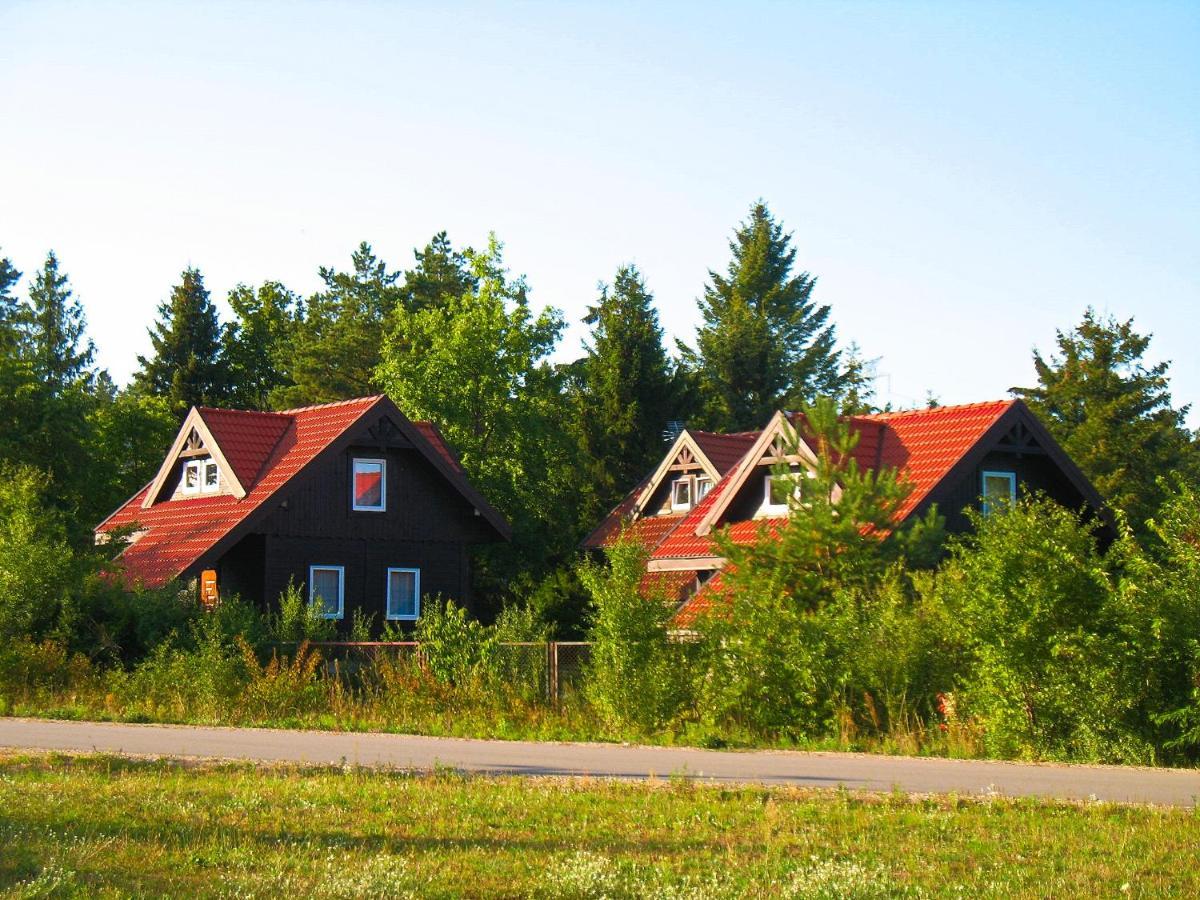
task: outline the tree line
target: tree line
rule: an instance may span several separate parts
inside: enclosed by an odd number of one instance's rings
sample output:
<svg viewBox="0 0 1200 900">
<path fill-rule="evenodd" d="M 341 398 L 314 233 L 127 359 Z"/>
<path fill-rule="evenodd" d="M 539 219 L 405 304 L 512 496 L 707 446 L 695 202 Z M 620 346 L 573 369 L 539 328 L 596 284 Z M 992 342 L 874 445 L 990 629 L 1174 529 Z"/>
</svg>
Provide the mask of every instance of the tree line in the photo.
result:
<svg viewBox="0 0 1200 900">
<path fill-rule="evenodd" d="M 558 309 L 531 305 L 527 280 L 512 275 L 494 236 L 484 248 L 456 247 L 444 231 L 414 251 L 410 269 L 393 268 L 366 242 L 354 249 L 348 268 L 320 267 L 321 289 L 305 298 L 278 281 L 236 285 L 226 297 L 233 316 L 222 323 L 199 268 L 184 269 L 150 325 L 151 349 L 124 388 L 96 365 L 83 309 L 53 251 L 25 283 L 12 261 L 0 256 L 0 421 L 0 462 L 35 467 L 45 474 L 44 500 L 66 515 L 73 541 L 87 542 L 92 526 L 152 476 L 183 415 L 194 404 L 277 410 L 386 391 L 411 418 L 435 420 L 458 451 L 472 480 L 515 525 L 513 545 L 485 549 L 477 566 L 482 594 L 498 605 L 515 590 L 535 597 L 551 614 L 578 623 L 579 587 L 567 565 L 579 538 L 660 459 L 670 421 L 718 431 L 760 428 L 773 411 L 832 397 L 848 410 L 872 409 L 871 378 L 855 344 L 841 341 L 830 306 L 818 301 L 816 276 L 799 269 L 791 235 L 761 200 L 733 230 L 726 264 L 710 271 L 697 300 L 701 322 L 692 342 L 667 343 L 646 278 L 634 265 L 621 265 L 587 308 L 588 338 L 575 362 L 553 363 L 567 323 Z M 1200 446 L 1170 394 L 1168 365 L 1144 362 L 1151 336 L 1088 309 L 1077 326 L 1057 333 L 1055 354 L 1034 353 L 1037 384 L 1012 390 L 1029 402 L 1105 497 L 1140 531 L 1164 499 L 1158 476 L 1176 470 L 1195 483 L 1200 467 Z"/>
</svg>

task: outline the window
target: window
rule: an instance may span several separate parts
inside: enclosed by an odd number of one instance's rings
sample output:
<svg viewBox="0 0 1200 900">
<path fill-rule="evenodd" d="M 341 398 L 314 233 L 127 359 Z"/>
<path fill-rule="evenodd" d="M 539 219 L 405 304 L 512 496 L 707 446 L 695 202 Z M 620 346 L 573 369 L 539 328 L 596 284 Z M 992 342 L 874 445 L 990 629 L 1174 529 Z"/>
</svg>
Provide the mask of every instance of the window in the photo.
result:
<svg viewBox="0 0 1200 900">
<path fill-rule="evenodd" d="M 672 485 L 672 491 L 671 506 L 672 510 L 690 509 L 691 505 L 692 487 L 690 477 L 685 476 L 674 481 Z"/>
<path fill-rule="evenodd" d="M 983 471 L 982 476 L 982 512 L 986 516 L 994 509 L 998 509 L 1015 503 L 1016 497 L 1016 476 L 1014 472 L 992 471 Z"/>
<path fill-rule="evenodd" d="M 703 500 L 711 490 L 713 483 L 711 479 L 707 477 L 698 477 L 696 480 L 696 499 L 697 503 Z"/>
<path fill-rule="evenodd" d="M 387 595 L 386 616 L 387 620 L 416 620 L 420 613 L 420 570 L 415 568 L 389 568 L 387 572 Z"/>
<path fill-rule="evenodd" d="M 207 458 L 189 460 L 185 463 L 181 488 L 184 494 L 209 493 L 218 491 L 220 486 L 219 468 L 215 460 Z"/>
<path fill-rule="evenodd" d="M 759 514 L 775 516 L 788 514 L 790 498 L 799 499 L 801 495 L 801 485 L 799 473 L 779 474 L 769 474 L 764 477 L 764 494 L 763 501 Z"/>
<path fill-rule="evenodd" d="M 386 511 L 386 462 L 382 459 L 353 459 L 352 508 L 357 511 Z"/>
<path fill-rule="evenodd" d="M 343 615 L 344 593 L 344 566 L 315 566 L 309 567 L 309 603 L 320 607 L 322 617 L 329 619 L 341 619 Z"/>
</svg>

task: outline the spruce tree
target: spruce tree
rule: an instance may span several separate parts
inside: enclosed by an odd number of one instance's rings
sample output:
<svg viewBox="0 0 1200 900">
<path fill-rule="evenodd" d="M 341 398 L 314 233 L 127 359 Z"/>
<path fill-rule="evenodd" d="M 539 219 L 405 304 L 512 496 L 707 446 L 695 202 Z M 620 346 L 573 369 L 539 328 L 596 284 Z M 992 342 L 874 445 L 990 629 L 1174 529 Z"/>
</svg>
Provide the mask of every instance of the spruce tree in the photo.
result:
<svg viewBox="0 0 1200 900">
<path fill-rule="evenodd" d="M 273 406 L 279 407 L 328 402 L 366 395 L 379 390 L 374 371 L 380 362 L 385 322 L 401 300 L 401 289 L 395 284 L 401 273 L 388 271 L 385 263 L 376 257 L 370 245 L 362 242 L 352 256 L 353 272 L 340 272 L 323 266 L 319 271 L 326 289 L 309 298 L 295 329 L 288 361 L 292 384 L 275 390 L 270 398 Z"/>
<path fill-rule="evenodd" d="M 18 299 L 12 290 L 23 274 L 16 269 L 8 258 L 0 257 L 0 355 L 5 356 L 15 353 L 18 342 L 19 315 L 20 307 Z"/>
<path fill-rule="evenodd" d="M 1195 483 L 1200 470 L 1200 448 L 1184 423 L 1189 407 L 1173 408 L 1169 387 L 1169 361 L 1149 366 L 1143 361 L 1153 335 L 1135 332 L 1133 319 L 1121 322 L 1112 317 L 1102 317 L 1089 307 L 1079 325 L 1069 331 L 1056 331 L 1058 355 L 1045 357 L 1035 349 L 1034 364 L 1038 379 L 1037 387 L 1011 389 L 1026 400 L 1104 498 L 1127 515 L 1134 530 L 1144 533 L 1146 520 L 1154 514 L 1167 493 L 1159 478 L 1178 471 Z"/>
<path fill-rule="evenodd" d="M 22 343 L 36 377 L 52 395 L 60 395 L 70 386 L 90 377 L 95 347 L 85 336 L 86 320 L 82 307 L 68 285 L 68 276 L 60 274 L 56 255 L 51 251 L 30 286 L 28 304 L 21 316 Z"/>
<path fill-rule="evenodd" d="M 724 276 L 712 270 L 699 305 L 703 320 L 694 350 L 681 345 L 681 350 L 696 380 L 707 426 L 728 431 L 761 427 L 776 408 L 796 408 L 820 395 L 836 396 L 842 394 L 846 379 L 828 305 L 817 305 L 812 296 L 817 280 L 807 272 L 792 275 L 796 254 L 791 238 L 773 218 L 764 201 L 753 205 L 748 219 L 739 226 L 730 245 L 732 257 Z"/>
<path fill-rule="evenodd" d="M 456 299 L 475 289 L 477 281 L 471 271 L 466 253 L 454 250 L 445 231 L 441 231 L 433 237 L 423 249 L 414 251 L 416 267 L 404 273 L 404 280 L 400 290 L 399 300 L 407 310 L 416 311 L 434 306 L 443 306 L 452 299 Z"/>
<path fill-rule="evenodd" d="M 229 389 L 227 373 L 221 357 L 221 329 L 216 309 L 211 302 L 201 274 L 197 269 L 190 267 L 182 273 L 181 282 L 172 289 L 170 298 L 158 307 L 158 320 L 150 331 L 154 354 L 151 358 L 137 357 L 142 369 L 135 374 L 135 384 L 141 392 L 166 398 L 175 414 L 181 418 L 193 405 L 217 405 L 227 400 Z"/>
<path fill-rule="evenodd" d="M 606 510 L 657 461 L 663 450 L 662 431 L 675 410 L 677 394 L 671 361 L 666 351 L 653 298 L 635 265 L 620 266 L 611 287 L 601 284 L 599 301 L 588 309 L 584 322 L 592 327 L 590 345 L 585 345 L 587 354 L 578 367 L 578 430 L 584 455 L 593 470 L 590 481 L 596 494 L 594 506 Z M 593 519 L 596 507 L 588 512 Z"/>
<path fill-rule="evenodd" d="M 239 283 L 227 296 L 235 316 L 234 320 L 226 324 L 223 335 L 223 355 L 231 382 L 230 403 L 238 408 L 269 409 L 271 393 L 284 389 L 291 384 L 288 368 L 288 360 L 300 305 L 299 298 L 278 282 L 267 281 L 256 290 L 250 286 Z"/>
</svg>

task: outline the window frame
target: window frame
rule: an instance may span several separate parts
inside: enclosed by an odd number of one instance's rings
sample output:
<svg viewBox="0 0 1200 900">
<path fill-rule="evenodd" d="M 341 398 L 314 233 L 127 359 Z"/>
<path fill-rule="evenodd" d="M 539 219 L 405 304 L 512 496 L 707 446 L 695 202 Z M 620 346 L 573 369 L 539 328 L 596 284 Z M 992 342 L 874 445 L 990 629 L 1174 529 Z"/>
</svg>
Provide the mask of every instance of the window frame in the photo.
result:
<svg viewBox="0 0 1200 900">
<path fill-rule="evenodd" d="M 1015 504 L 1017 497 L 1017 476 L 1015 471 L 1007 470 L 982 470 L 980 483 L 981 491 L 981 515 L 988 516 L 991 512 L 987 492 L 987 483 L 989 478 L 1005 478 L 1009 483 L 1009 497 L 1006 502 L 1010 505 Z"/>
<path fill-rule="evenodd" d="M 421 571 L 419 567 L 388 567 L 386 574 L 385 593 L 385 621 L 416 621 L 420 618 L 421 610 L 421 593 L 420 589 Z M 411 615 L 391 614 L 391 603 L 392 585 L 391 578 L 393 573 L 411 573 L 414 577 L 414 606 L 415 612 Z"/>
<path fill-rule="evenodd" d="M 698 476 L 694 479 L 694 491 L 696 504 L 701 503 L 710 492 L 714 486 L 714 482 L 712 478 L 706 475 Z M 705 490 L 701 490 L 701 483 L 706 485 Z"/>
<path fill-rule="evenodd" d="M 693 506 L 692 498 L 694 493 L 693 477 L 689 475 L 685 475 L 675 479 L 671 483 L 671 492 L 670 505 L 673 512 L 690 510 Z M 681 486 L 686 487 L 688 494 L 688 500 L 683 503 L 679 503 L 677 499 L 678 491 Z"/>
<path fill-rule="evenodd" d="M 189 459 L 184 462 L 180 486 L 181 493 L 188 495 L 198 494 L 202 492 L 203 484 L 203 460 L 199 459 Z M 188 475 L 189 471 L 195 471 L 196 475 L 196 485 L 188 487 Z"/>
<path fill-rule="evenodd" d="M 771 502 L 771 490 L 774 479 L 786 479 L 792 482 L 793 486 L 792 494 L 799 501 L 802 495 L 802 487 L 804 475 L 800 472 L 791 471 L 782 476 L 769 471 L 764 477 L 764 486 L 763 499 L 758 514 L 763 517 L 776 517 L 789 514 L 791 507 L 790 501 L 779 505 Z"/>
<path fill-rule="evenodd" d="M 212 493 L 220 491 L 221 487 L 221 482 L 220 467 L 212 457 L 202 460 L 200 490 L 203 493 Z M 217 477 L 211 487 L 207 484 L 207 477 L 210 467 Z"/>
<path fill-rule="evenodd" d="M 325 611 L 320 614 L 322 618 L 330 620 L 340 620 L 344 617 L 345 597 L 345 567 L 340 565 L 324 564 L 311 564 L 309 568 L 308 587 L 308 602 L 310 607 L 314 604 L 315 588 L 314 572 L 319 571 L 336 571 L 338 575 L 338 588 L 339 592 L 336 615 Z M 323 607 L 327 604 L 323 603 Z"/>
<path fill-rule="evenodd" d="M 351 457 L 351 499 L 352 511 L 361 512 L 387 512 L 387 458 L 359 457 Z M 359 505 L 356 487 L 356 481 L 359 463 L 379 464 L 380 468 L 380 506 L 367 506 Z"/>
</svg>

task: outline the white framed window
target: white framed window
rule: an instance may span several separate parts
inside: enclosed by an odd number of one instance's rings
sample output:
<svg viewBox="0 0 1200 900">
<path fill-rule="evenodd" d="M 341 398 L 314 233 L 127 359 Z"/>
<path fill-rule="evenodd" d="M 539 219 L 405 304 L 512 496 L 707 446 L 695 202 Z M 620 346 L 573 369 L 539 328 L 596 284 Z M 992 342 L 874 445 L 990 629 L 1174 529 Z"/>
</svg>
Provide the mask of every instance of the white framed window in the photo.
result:
<svg viewBox="0 0 1200 900">
<path fill-rule="evenodd" d="M 386 461 L 381 459 L 354 458 L 352 466 L 352 508 L 356 511 L 364 511 L 381 512 L 386 511 Z"/>
<path fill-rule="evenodd" d="M 344 611 L 344 566 L 312 565 L 309 569 L 309 604 L 320 606 L 322 617 L 328 619 L 342 619 Z"/>
<path fill-rule="evenodd" d="M 706 476 L 701 476 L 696 479 L 695 487 L 696 501 L 698 503 L 704 499 L 711 490 L 713 486 L 712 479 Z"/>
<path fill-rule="evenodd" d="M 672 484 L 671 503 L 672 510 L 686 510 L 691 508 L 692 504 L 692 480 L 690 476 L 685 476 L 675 480 Z"/>
<path fill-rule="evenodd" d="M 202 462 L 199 460 L 189 460 L 184 465 L 181 491 L 185 494 L 190 494 L 199 493 L 201 489 L 202 479 Z"/>
<path fill-rule="evenodd" d="M 989 515 L 992 510 L 1010 506 L 1016 502 L 1016 473 L 1006 471 L 983 471 L 982 476 L 982 511 L 984 516 Z"/>
<path fill-rule="evenodd" d="M 764 490 L 763 501 L 758 514 L 768 516 L 782 516 L 788 513 L 791 499 L 799 500 L 801 495 L 801 476 L 797 473 L 793 472 L 785 474 L 777 474 L 771 473 L 764 476 Z"/>
<path fill-rule="evenodd" d="M 211 458 L 190 459 L 184 463 L 181 490 L 183 494 L 211 493 L 216 492 L 220 489 L 220 474 L 218 464 Z"/>
<path fill-rule="evenodd" d="M 397 568 L 387 569 L 386 620 L 414 621 L 420 617 L 420 568 Z"/>
</svg>

